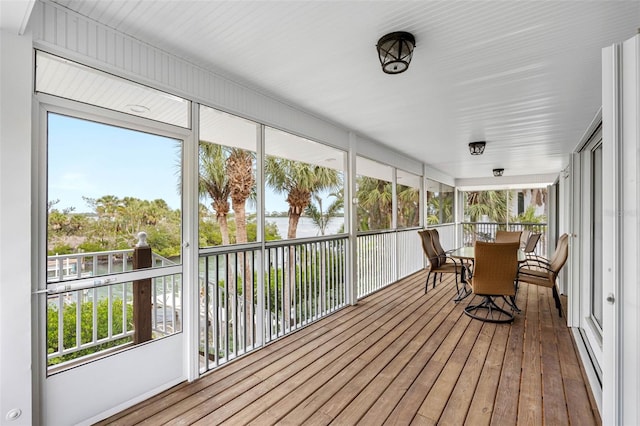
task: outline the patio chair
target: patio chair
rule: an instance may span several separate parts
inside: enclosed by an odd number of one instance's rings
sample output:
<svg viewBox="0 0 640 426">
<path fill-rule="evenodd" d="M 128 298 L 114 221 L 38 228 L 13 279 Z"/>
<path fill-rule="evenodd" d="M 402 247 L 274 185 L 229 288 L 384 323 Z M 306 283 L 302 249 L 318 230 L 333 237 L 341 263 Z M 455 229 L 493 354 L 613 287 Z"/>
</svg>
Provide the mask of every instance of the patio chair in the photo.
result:
<svg viewBox="0 0 640 426">
<path fill-rule="evenodd" d="M 498 230 L 496 233 L 495 242 L 498 243 L 520 242 L 521 231 L 505 231 Z"/>
<path fill-rule="evenodd" d="M 476 242 L 475 249 L 475 264 L 473 276 L 470 282 L 473 294 L 483 298 L 480 303 L 472 305 L 471 301 L 464 310 L 465 314 L 481 321 L 499 323 L 505 323 L 513 321 L 514 317 L 513 312 L 516 308 L 506 297 L 515 297 L 516 292 L 515 281 L 518 268 L 518 259 L 517 254 L 519 247 L 519 241 L 506 243 L 494 243 Z M 508 306 L 509 310 L 496 304 L 495 299 L 499 297 L 504 300 L 504 305 Z"/>
<path fill-rule="evenodd" d="M 431 229 L 430 232 L 431 232 L 432 240 L 435 249 L 439 256 L 445 256 L 452 251 L 453 251 L 453 249 L 451 250 L 445 251 L 441 244 L 438 230 L 436 229 Z"/>
<path fill-rule="evenodd" d="M 537 257 L 533 259 L 528 259 L 519 266 L 516 281 L 516 289 L 521 281 L 531 284 L 552 288 L 552 292 L 556 307 L 561 318 L 562 316 L 562 307 L 556 285 L 556 280 L 559 272 L 565 264 L 568 257 L 568 240 L 569 236 L 565 233 L 559 239 L 554 253 L 548 260 L 541 257 Z"/>
<path fill-rule="evenodd" d="M 421 238 L 422 247 L 425 255 L 429 259 L 428 269 L 429 267 L 425 288 L 425 294 L 427 293 L 429 281 L 431 274 L 434 274 L 432 287 L 435 288 L 436 280 L 438 273 L 442 274 L 447 273 L 451 273 L 455 274 L 456 286 L 456 290 L 458 290 L 458 275 L 462 270 L 462 263 L 452 258 L 445 253 L 443 254 L 439 254 L 435 247 L 434 242 L 433 230 L 423 230 L 418 232 Z"/>
<path fill-rule="evenodd" d="M 528 240 L 532 234 L 532 232 L 528 230 L 523 230 L 521 231 L 520 242 L 520 249 L 524 250 L 526 246 Z"/>
<path fill-rule="evenodd" d="M 541 235 L 540 233 L 531 233 L 527 240 L 525 245 L 524 247 L 524 251 L 525 255 L 529 258 L 535 257 L 539 257 L 535 254 L 535 250 L 538 243 L 540 239 Z"/>
</svg>

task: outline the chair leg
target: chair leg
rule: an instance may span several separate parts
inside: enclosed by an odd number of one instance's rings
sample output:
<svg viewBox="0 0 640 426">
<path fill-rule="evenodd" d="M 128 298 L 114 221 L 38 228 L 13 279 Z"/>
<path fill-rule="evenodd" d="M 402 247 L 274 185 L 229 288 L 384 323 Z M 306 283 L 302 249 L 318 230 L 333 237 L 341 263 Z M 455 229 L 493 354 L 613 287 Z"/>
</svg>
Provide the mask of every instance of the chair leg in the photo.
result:
<svg viewBox="0 0 640 426">
<path fill-rule="evenodd" d="M 432 288 L 435 288 L 436 284 L 436 282 L 438 274 L 437 271 L 434 275 L 433 284 L 432 283 Z"/>
<path fill-rule="evenodd" d="M 555 285 L 553 285 L 552 290 L 553 296 L 555 303 L 557 310 L 558 308 L 559 316 L 562 317 L 562 308 L 560 298 Z"/>
<path fill-rule="evenodd" d="M 507 296 L 502 296 L 502 297 L 505 301 L 511 308 L 514 311 L 518 313 L 520 313 L 522 312 L 520 308 L 517 306 L 516 301 L 516 296 L 509 296 L 508 300 L 506 297 Z"/>
<path fill-rule="evenodd" d="M 464 313 L 472 318 L 485 322 L 500 323 L 508 323 L 514 320 L 513 314 L 503 309 L 497 305 L 491 296 L 484 296 L 481 303 L 474 305 L 469 304 L 464 310 Z M 482 316 L 477 313 L 481 309 L 487 310 L 487 316 Z M 494 318 L 493 313 L 494 311 L 499 313 L 497 317 Z"/>
<path fill-rule="evenodd" d="M 425 294 L 427 294 L 429 282 L 429 277 L 430 279 L 431 272 L 428 272 L 428 273 L 425 286 Z"/>
</svg>

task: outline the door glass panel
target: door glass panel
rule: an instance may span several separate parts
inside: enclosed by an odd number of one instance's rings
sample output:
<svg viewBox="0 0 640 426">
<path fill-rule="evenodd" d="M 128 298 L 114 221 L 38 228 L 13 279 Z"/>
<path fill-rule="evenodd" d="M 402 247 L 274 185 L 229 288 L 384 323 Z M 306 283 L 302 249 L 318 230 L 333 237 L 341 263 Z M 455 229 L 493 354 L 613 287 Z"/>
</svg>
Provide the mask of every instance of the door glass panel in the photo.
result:
<svg viewBox="0 0 640 426">
<path fill-rule="evenodd" d="M 170 335 L 182 331 L 181 216 L 181 185 L 182 141 L 166 137 L 48 112 L 47 119 L 47 269 L 46 340 L 48 373 L 54 373 L 121 348 Z"/>
<path fill-rule="evenodd" d="M 47 283 L 132 271 L 133 267 L 133 248 L 140 232 L 146 232 L 146 241 L 153 251 L 151 268 L 181 264 L 181 141 L 165 137 L 53 113 L 48 113 L 47 236 Z"/>
<path fill-rule="evenodd" d="M 599 145 L 592 153 L 592 237 L 591 242 L 592 246 L 591 297 L 591 314 L 593 319 L 599 326 L 602 330 L 603 307 L 602 268 L 602 161 L 602 145 Z"/>
</svg>

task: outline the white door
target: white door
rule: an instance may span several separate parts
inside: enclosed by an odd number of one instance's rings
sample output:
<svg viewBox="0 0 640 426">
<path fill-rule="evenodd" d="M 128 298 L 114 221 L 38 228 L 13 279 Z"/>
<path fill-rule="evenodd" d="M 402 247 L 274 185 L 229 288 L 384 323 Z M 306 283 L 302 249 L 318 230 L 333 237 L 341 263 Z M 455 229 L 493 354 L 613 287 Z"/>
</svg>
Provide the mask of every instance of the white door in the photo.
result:
<svg viewBox="0 0 640 426">
<path fill-rule="evenodd" d="M 580 175 L 581 183 L 580 218 L 579 247 L 573 247 L 580 250 L 580 257 L 579 328 L 585 342 L 597 376 L 601 386 L 602 375 L 601 371 L 603 351 L 603 313 L 602 248 L 602 195 L 603 191 L 602 180 L 602 133 L 599 129 L 591 138 L 580 153 Z"/>
<path fill-rule="evenodd" d="M 39 294 L 42 381 L 42 419 L 44 424 L 72 424 L 87 422 L 184 380 L 182 229 L 182 167 L 183 135 L 171 132 L 161 126 L 150 128 L 132 119 L 121 120 L 118 115 L 68 102 L 73 108 L 42 104 L 41 112 L 43 183 L 47 202 L 42 202 L 43 238 L 47 253 L 41 253 Z"/>
</svg>

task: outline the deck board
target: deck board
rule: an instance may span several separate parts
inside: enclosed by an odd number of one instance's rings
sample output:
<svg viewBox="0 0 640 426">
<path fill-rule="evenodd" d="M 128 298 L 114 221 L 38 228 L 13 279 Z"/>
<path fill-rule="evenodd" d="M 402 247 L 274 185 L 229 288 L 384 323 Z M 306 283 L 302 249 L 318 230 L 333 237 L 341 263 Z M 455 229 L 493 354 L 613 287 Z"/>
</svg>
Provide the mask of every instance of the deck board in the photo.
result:
<svg viewBox="0 0 640 426">
<path fill-rule="evenodd" d="M 456 304 L 452 301 L 455 290 L 454 277 L 448 277 L 424 295 L 425 272 L 419 272 L 328 317 L 213 371 L 192 383 L 183 383 L 98 423 L 104 425 L 162 424 L 181 425 L 243 424 L 374 425 L 439 424 L 500 425 L 504 424 L 597 425 L 601 423 L 582 369 L 571 333 L 553 305 L 550 289 L 522 285 L 516 300 L 522 311 L 512 324 L 490 324 L 471 319 L 462 312 L 468 300 Z"/>
<path fill-rule="evenodd" d="M 518 414 L 517 423 L 524 425 L 535 425 L 542 424 L 542 391 L 540 358 L 539 307 L 540 309 L 538 295 L 539 287 L 530 286 L 528 292 L 526 317 L 523 346 L 522 367 L 518 408 Z"/>
</svg>

